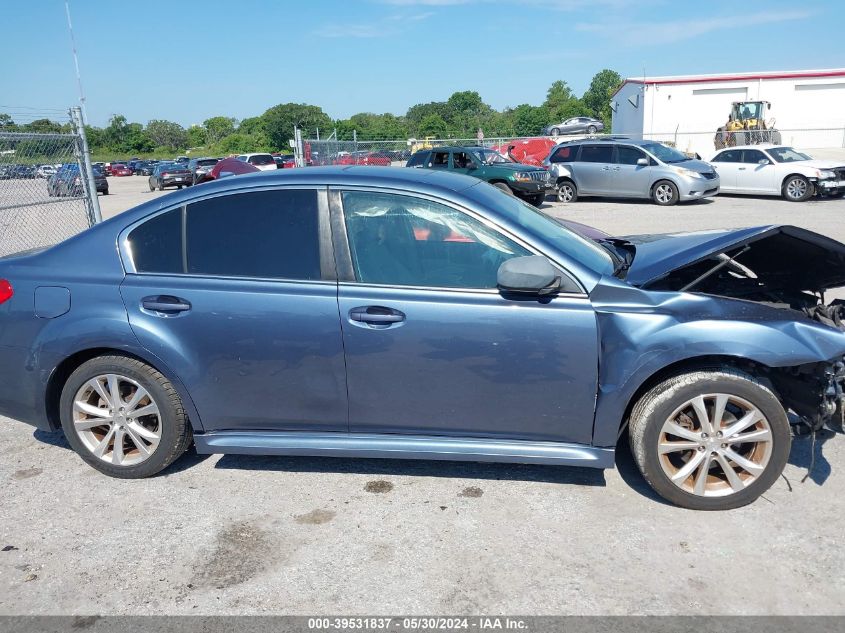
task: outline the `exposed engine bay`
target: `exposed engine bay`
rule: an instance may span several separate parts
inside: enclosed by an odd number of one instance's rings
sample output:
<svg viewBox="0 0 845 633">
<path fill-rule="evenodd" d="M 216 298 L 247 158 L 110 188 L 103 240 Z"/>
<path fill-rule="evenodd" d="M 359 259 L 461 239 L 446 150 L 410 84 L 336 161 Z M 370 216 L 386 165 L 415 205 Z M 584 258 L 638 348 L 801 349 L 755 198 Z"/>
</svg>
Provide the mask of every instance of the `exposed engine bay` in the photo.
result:
<svg viewBox="0 0 845 633">
<path fill-rule="evenodd" d="M 845 331 L 845 301 L 837 298 L 827 303 L 825 294 L 834 289 L 845 287 L 845 245 L 813 232 L 790 226 L 774 226 L 752 231 L 703 233 L 697 241 L 692 234 L 677 236 L 682 243 L 676 248 L 672 242 L 661 242 L 666 236 L 634 236 L 625 239 L 637 249 L 635 259 L 645 255 L 640 267 L 640 277 L 655 274 L 651 279 L 638 278 L 634 265 L 628 281 L 645 289 L 701 293 L 749 301 L 799 313 L 826 326 Z M 825 425 L 842 433 L 845 411 L 845 357 L 826 362 L 772 370 L 770 381 L 786 405 L 801 418 L 797 432 L 813 432 Z M 660 271 L 655 264 L 649 265 L 649 250 L 653 258 L 658 252 L 681 265 Z M 731 241 L 738 233 L 742 239 Z"/>
</svg>

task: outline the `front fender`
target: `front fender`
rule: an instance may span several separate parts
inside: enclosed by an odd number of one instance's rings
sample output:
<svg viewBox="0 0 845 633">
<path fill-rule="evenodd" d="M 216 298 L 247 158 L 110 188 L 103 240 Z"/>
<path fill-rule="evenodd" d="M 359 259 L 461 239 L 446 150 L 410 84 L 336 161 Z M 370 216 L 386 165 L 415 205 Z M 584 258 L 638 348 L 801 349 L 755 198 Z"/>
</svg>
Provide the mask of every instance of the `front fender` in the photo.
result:
<svg viewBox="0 0 845 633">
<path fill-rule="evenodd" d="M 701 357 L 718 356 L 749 360 L 770 367 L 786 367 L 825 361 L 845 355 L 845 333 L 814 322 L 797 313 L 750 302 L 690 293 L 644 291 L 614 280 L 603 279 L 590 295 L 596 311 L 601 343 L 599 365 L 600 369 L 593 440 L 596 446 L 613 446 L 616 442 L 619 428 L 631 399 L 647 380 L 666 367 L 676 363 Z"/>
</svg>

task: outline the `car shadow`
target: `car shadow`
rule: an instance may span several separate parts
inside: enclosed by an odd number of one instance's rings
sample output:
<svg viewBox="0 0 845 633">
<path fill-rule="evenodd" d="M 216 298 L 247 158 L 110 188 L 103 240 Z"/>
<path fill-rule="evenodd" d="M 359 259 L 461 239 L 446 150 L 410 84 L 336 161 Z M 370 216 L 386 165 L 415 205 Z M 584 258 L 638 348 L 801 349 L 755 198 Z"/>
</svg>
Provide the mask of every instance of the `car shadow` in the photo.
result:
<svg viewBox="0 0 845 633">
<path fill-rule="evenodd" d="M 824 444 L 839 434 L 825 428 L 817 432 L 814 442 L 812 435 L 801 435 L 793 437 L 788 463 L 797 467 L 806 469 L 806 474 L 799 477 L 799 483 L 803 483 L 805 476 L 819 486 L 823 485 L 831 475 L 832 467 L 823 453 Z M 791 489 L 791 481 L 784 476 L 788 484 Z"/>
<path fill-rule="evenodd" d="M 453 478 L 487 480 L 502 480 L 566 484 L 602 487 L 606 485 L 604 471 L 596 469 L 561 466 L 473 462 L 363 458 L 303 457 L 242 455 L 227 454 L 220 457 L 214 468 L 294 473 L 326 473 Z"/>
<path fill-rule="evenodd" d="M 633 457 L 630 447 L 627 430 L 626 430 L 619 439 L 616 446 L 616 467 L 621 479 L 635 492 L 648 499 L 657 503 L 668 506 L 674 506 L 655 492 L 643 477 Z"/>
<path fill-rule="evenodd" d="M 604 203 L 611 203 L 630 206 L 641 205 L 652 205 L 656 209 L 666 208 L 655 204 L 650 199 L 644 198 L 619 198 L 603 196 L 597 196 L 579 197 L 577 201 L 573 203 L 559 203 L 551 193 L 544 202 L 548 203 L 553 202 L 559 204 L 576 206 L 581 205 Z M 707 205 L 715 203 L 715 196 L 706 198 L 678 202 L 676 206 L 684 206 Z"/>
<path fill-rule="evenodd" d="M 197 454 L 193 443 L 182 456 L 169 466 L 154 476 L 157 477 L 175 474 L 187 470 L 213 456 L 209 454 Z M 42 443 L 61 448 L 73 451 L 62 430 L 52 431 L 45 431 L 38 429 L 33 432 L 33 438 Z"/>
</svg>

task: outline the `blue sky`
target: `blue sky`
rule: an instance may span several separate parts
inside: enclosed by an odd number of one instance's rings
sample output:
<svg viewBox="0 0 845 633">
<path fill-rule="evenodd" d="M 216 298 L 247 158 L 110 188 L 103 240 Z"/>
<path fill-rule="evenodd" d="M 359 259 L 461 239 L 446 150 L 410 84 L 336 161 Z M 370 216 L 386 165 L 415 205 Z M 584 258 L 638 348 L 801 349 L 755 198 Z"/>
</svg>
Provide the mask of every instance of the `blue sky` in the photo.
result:
<svg viewBox="0 0 845 633">
<path fill-rule="evenodd" d="M 607 67 L 629 76 L 683 74 L 845 67 L 845 21 L 840 0 L 795 2 L 771 0 L 740 10 L 735 1 L 629 0 L 230 0 L 174 1 L 70 0 L 89 121 L 103 126 L 114 112 L 140 122 L 159 117 L 189 125 L 219 114 L 243 118 L 257 115 L 275 104 L 291 101 L 318 104 L 335 119 L 363 111 L 404 113 L 411 104 L 445 99 L 456 90 L 477 90 L 496 109 L 525 103 L 540 104 L 551 81 L 563 78 L 580 95 L 596 72 Z M 20 108 L 64 108 L 77 103 L 77 90 L 63 0 L 3 0 L 4 29 L 0 44 L 0 111 L 31 112 Z"/>
</svg>

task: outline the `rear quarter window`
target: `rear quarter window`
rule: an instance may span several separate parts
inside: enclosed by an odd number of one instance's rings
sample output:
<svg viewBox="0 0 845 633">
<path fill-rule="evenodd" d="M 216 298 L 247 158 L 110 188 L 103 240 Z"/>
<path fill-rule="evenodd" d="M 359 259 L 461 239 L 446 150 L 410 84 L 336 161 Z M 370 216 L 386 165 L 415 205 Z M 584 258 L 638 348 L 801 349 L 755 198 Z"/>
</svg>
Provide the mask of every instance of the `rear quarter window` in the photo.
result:
<svg viewBox="0 0 845 633">
<path fill-rule="evenodd" d="M 182 256 L 181 223 L 181 209 L 176 209 L 156 216 L 140 225 L 130 232 L 128 238 L 128 245 L 136 272 L 172 274 L 183 272 Z"/>
</svg>

